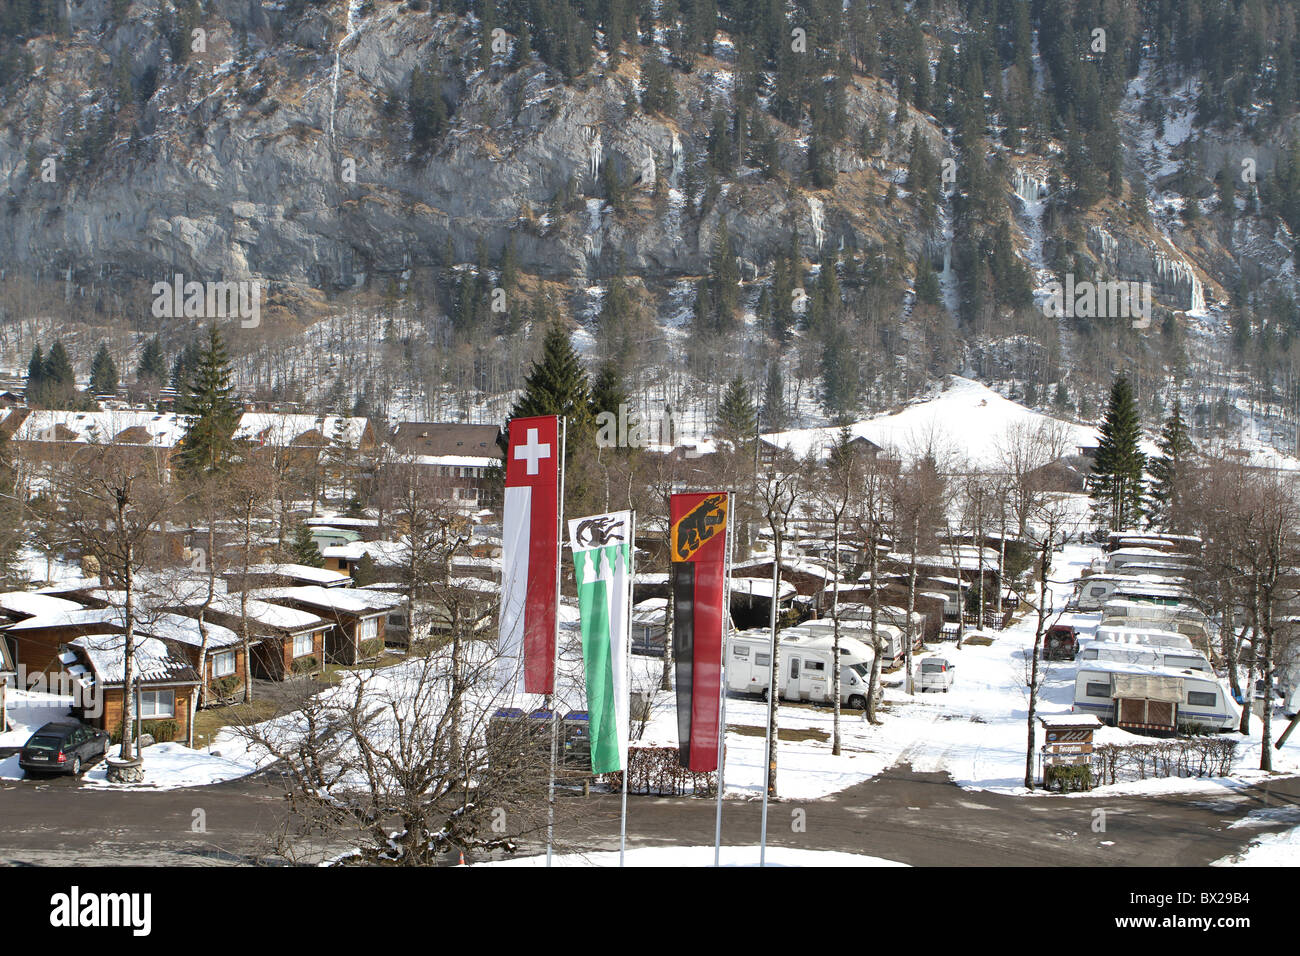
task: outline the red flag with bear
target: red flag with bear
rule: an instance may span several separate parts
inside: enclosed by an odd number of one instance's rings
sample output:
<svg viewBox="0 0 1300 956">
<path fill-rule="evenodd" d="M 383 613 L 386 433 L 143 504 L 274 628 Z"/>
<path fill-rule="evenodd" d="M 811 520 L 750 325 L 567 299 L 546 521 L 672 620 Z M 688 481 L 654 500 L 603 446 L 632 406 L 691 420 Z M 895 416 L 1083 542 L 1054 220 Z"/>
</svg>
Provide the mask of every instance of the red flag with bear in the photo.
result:
<svg viewBox="0 0 1300 956">
<path fill-rule="evenodd" d="M 717 771 L 726 567 L 726 533 L 729 498 L 727 493 L 672 494 L 670 505 L 671 574 L 674 605 L 673 631 L 676 662 L 677 709 L 681 766 L 695 772 Z"/>
</svg>

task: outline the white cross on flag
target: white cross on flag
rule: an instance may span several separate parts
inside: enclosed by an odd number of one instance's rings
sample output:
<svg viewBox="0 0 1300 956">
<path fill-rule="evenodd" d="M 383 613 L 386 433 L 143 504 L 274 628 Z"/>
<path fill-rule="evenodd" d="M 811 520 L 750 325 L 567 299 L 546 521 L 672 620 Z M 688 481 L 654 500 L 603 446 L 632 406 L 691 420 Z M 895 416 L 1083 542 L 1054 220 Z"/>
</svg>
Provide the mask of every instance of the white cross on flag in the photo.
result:
<svg viewBox="0 0 1300 956">
<path fill-rule="evenodd" d="M 509 429 L 502 535 L 503 569 L 498 647 L 503 684 L 518 691 L 521 677 L 525 693 L 550 694 L 554 689 L 554 661 L 558 602 L 559 524 L 559 465 L 562 455 L 558 415 L 511 419 Z"/>
</svg>

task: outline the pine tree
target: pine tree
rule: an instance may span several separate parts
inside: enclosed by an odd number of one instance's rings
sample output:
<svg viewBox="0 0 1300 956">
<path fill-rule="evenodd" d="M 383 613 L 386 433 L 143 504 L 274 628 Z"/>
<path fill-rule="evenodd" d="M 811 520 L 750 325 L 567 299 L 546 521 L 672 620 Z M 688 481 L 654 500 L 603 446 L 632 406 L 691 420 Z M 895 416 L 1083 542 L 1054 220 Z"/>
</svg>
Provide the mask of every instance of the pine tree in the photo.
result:
<svg viewBox="0 0 1300 956">
<path fill-rule="evenodd" d="M 28 367 L 25 388 L 25 398 L 28 404 L 35 407 L 40 405 L 43 397 L 42 393 L 45 379 L 45 358 L 38 343 L 33 348 Z"/>
<path fill-rule="evenodd" d="M 628 394 L 623 387 L 618 368 L 614 362 L 606 361 L 599 369 L 591 387 L 591 412 L 593 417 L 603 412 L 618 415 L 620 406 L 627 406 L 629 402 Z"/>
<path fill-rule="evenodd" d="M 198 363 L 187 382 L 179 403 L 179 411 L 188 417 L 178 461 L 182 473 L 192 477 L 217 472 L 225 466 L 235 449 L 234 434 L 241 412 L 233 397 L 232 373 L 221 332 L 214 323 L 209 328 L 207 340 L 201 351 Z"/>
<path fill-rule="evenodd" d="M 780 431 L 786 426 L 786 413 L 783 378 L 779 364 L 773 361 L 768 366 L 764 389 L 762 409 L 762 426 L 765 431 Z"/>
<path fill-rule="evenodd" d="M 92 361 L 91 369 L 90 390 L 93 395 L 110 395 L 116 392 L 118 384 L 118 369 L 106 345 L 102 342 Z"/>
<path fill-rule="evenodd" d="M 1183 416 L 1180 401 L 1176 399 L 1170 414 L 1164 423 L 1158 445 L 1161 454 L 1150 462 L 1151 483 L 1148 498 L 1148 517 L 1151 524 L 1172 532 L 1184 531 L 1183 501 L 1189 469 L 1196 450 L 1190 437 L 1187 423 Z"/>
<path fill-rule="evenodd" d="M 136 373 L 137 382 L 156 388 L 161 387 L 167 376 L 166 361 L 159 338 L 155 336 L 145 343 Z"/>
<path fill-rule="evenodd" d="M 76 389 L 75 374 L 69 357 L 60 339 L 56 340 L 45 357 L 44 370 L 45 385 L 50 391 L 51 397 L 62 405 L 66 405 L 73 397 Z"/>
<path fill-rule="evenodd" d="M 1089 480 L 1089 492 L 1094 501 L 1094 514 L 1112 530 L 1121 530 L 1135 526 L 1141 516 L 1145 465 L 1145 457 L 1139 448 L 1140 424 L 1138 412 L 1129 383 L 1122 375 L 1113 384 L 1100 430 L 1100 439 Z"/>
<path fill-rule="evenodd" d="M 729 443 L 736 450 L 744 449 L 755 437 L 758 425 L 757 413 L 750 395 L 749 387 L 742 377 L 738 376 L 729 383 L 718 410 L 715 427 L 718 438 Z"/>
<path fill-rule="evenodd" d="M 313 539 L 311 529 L 304 522 L 300 522 L 295 525 L 289 543 L 289 553 L 292 563 L 319 568 L 324 566 L 323 556 Z"/>
<path fill-rule="evenodd" d="M 587 374 L 571 342 L 569 334 L 558 321 L 553 321 L 545 332 L 541 357 L 533 365 L 525 381 L 524 390 L 510 413 L 510 418 L 555 414 L 567 419 L 568 438 L 567 447 L 569 453 L 587 437 L 594 435 L 590 401 L 590 386 Z"/>
</svg>

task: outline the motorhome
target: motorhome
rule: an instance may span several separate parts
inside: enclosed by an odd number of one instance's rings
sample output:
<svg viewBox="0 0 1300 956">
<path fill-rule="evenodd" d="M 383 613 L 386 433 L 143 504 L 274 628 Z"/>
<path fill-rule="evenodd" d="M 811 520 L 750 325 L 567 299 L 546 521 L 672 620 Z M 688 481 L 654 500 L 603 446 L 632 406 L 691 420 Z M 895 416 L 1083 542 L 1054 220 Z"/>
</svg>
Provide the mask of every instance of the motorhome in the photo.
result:
<svg viewBox="0 0 1300 956">
<path fill-rule="evenodd" d="M 1218 731 L 1234 730 L 1238 725 L 1240 710 L 1231 696 L 1214 676 L 1190 669 L 1175 669 L 1143 664 L 1100 661 L 1081 664 L 1077 672 L 1073 711 L 1077 713 L 1091 713 L 1113 725 L 1128 729 L 1171 732 L 1180 728 L 1205 727 Z"/>
<path fill-rule="evenodd" d="M 1162 646 L 1092 640 L 1081 646 L 1077 659 L 1081 661 L 1102 661 L 1151 665 L 1179 670 L 1188 669 L 1213 674 L 1213 669 L 1209 661 L 1201 654 Z"/>
<path fill-rule="evenodd" d="M 779 694 L 783 699 L 828 702 L 833 695 L 833 638 L 792 628 L 780 634 L 780 665 Z M 738 632 L 729 639 L 726 666 L 727 691 L 764 696 L 769 691 L 771 676 L 770 633 L 762 629 Z M 842 705 L 864 709 L 873 654 L 870 647 L 856 639 L 842 635 L 840 641 L 840 695 Z"/>
<path fill-rule="evenodd" d="M 887 663 L 898 660 L 906 653 L 906 639 L 903 631 L 896 625 L 881 623 L 878 627 L 879 636 L 883 642 L 882 661 Z M 869 646 L 874 645 L 869 621 L 841 618 L 841 637 L 850 636 Z M 803 631 L 815 636 L 834 636 L 834 621 L 826 619 L 804 622 L 793 630 Z"/>
</svg>

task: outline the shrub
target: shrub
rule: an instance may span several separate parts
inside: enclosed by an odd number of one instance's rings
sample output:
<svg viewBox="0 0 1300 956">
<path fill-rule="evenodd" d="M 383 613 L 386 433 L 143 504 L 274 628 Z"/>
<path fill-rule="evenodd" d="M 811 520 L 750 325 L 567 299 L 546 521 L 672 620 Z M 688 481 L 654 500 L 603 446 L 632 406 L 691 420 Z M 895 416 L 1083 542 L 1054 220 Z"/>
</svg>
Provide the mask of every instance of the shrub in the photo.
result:
<svg viewBox="0 0 1300 956">
<path fill-rule="evenodd" d="M 239 689 L 242 684 L 242 678 L 237 674 L 231 674 L 218 679 L 212 682 L 211 686 L 213 694 L 218 697 L 223 698 L 231 696 Z"/>
<path fill-rule="evenodd" d="M 153 737 L 156 742 L 169 742 L 175 740 L 179 729 L 178 721 L 171 719 L 148 721 L 148 731 Z"/>
<path fill-rule="evenodd" d="M 316 669 L 319 665 L 318 659 L 313 655 L 309 655 L 301 658 L 294 659 L 292 663 L 292 672 L 296 675 L 308 673 Z"/>
</svg>

